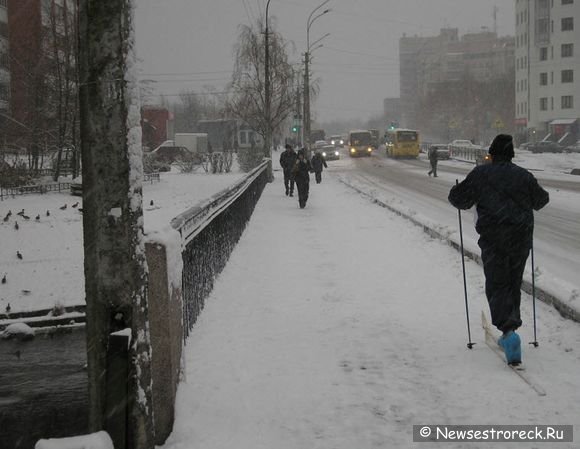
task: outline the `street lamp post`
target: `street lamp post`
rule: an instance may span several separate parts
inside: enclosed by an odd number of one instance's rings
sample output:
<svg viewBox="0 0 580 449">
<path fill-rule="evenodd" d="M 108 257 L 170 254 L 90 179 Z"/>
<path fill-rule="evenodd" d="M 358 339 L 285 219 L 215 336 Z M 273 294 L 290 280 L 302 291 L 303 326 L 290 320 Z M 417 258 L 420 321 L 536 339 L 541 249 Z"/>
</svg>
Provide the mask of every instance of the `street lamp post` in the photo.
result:
<svg viewBox="0 0 580 449">
<path fill-rule="evenodd" d="M 331 0 L 326 0 L 316 7 L 310 14 L 307 20 L 307 45 L 305 55 L 304 94 L 304 139 L 307 151 L 310 152 L 310 128 L 311 124 L 310 113 L 310 91 L 309 68 L 311 48 L 309 35 L 310 33 L 310 29 L 314 21 L 323 15 L 329 13 L 330 9 L 325 10 L 315 16 L 313 15 Z M 327 33 L 326 35 L 316 41 L 315 43 L 319 42 L 329 34 Z"/>
<path fill-rule="evenodd" d="M 270 84 L 270 72 L 269 67 L 270 63 L 269 52 L 269 40 L 268 17 L 268 13 L 269 5 L 271 0 L 268 0 L 266 5 L 265 24 L 265 91 L 264 95 L 265 101 L 265 115 L 266 123 L 265 136 L 266 156 L 271 160 L 272 156 L 271 151 L 271 137 L 272 133 L 271 128 L 271 111 Z M 269 177 L 271 181 L 273 177 L 272 167 L 270 161 L 269 172 Z"/>
</svg>

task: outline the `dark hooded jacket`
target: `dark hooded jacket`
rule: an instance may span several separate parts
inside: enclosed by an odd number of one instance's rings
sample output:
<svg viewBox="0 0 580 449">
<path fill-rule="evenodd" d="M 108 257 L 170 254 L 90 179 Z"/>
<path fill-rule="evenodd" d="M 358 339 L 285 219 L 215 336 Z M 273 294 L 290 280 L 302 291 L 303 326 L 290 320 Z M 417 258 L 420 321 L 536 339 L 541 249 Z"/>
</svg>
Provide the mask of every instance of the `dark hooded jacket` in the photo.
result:
<svg viewBox="0 0 580 449">
<path fill-rule="evenodd" d="M 476 229 L 479 234 L 485 237 L 489 237 L 500 245 L 507 245 L 506 249 L 513 244 L 530 248 L 534 223 L 533 210 L 539 210 L 549 202 L 549 194 L 540 186 L 535 178 L 531 173 L 507 160 L 500 160 L 489 164 L 476 167 L 468 174 L 465 180 L 451 189 L 448 199 L 452 205 L 460 209 L 468 209 L 476 205 L 477 214 Z"/>
<path fill-rule="evenodd" d="M 280 164 L 286 174 L 290 174 L 294 166 L 297 159 L 297 153 L 293 150 L 288 150 L 290 151 L 285 151 L 281 153 L 280 160 Z"/>
<path fill-rule="evenodd" d="M 316 152 L 312 158 L 311 161 L 312 169 L 316 172 L 321 172 L 323 171 L 323 167 L 327 168 L 327 165 L 325 160 L 322 155 L 318 152 Z"/>
</svg>

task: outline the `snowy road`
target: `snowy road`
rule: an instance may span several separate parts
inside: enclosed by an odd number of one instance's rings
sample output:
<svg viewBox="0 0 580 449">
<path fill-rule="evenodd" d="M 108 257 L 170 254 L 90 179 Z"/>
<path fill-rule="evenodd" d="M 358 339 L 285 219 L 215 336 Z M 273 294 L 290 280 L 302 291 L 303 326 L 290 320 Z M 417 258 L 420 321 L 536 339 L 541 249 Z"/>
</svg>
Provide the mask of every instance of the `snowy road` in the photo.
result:
<svg viewBox="0 0 580 449">
<path fill-rule="evenodd" d="M 164 449 L 214 449 L 393 448 L 425 447 L 412 444 L 412 425 L 428 423 L 467 424 L 580 424 L 580 350 L 580 325 L 563 319 L 549 306 L 538 304 L 541 347 L 523 349 L 529 375 L 541 382 L 549 396 L 540 397 L 505 366 L 484 343 L 478 315 L 486 309 L 481 268 L 468 260 L 467 273 L 475 349 L 467 350 L 460 260 L 456 251 L 437 240 L 433 240 L 409 222 L 377 206 L 337 181 L 341 164 L 332 164 L 321 185 L 311 184 L 311 197 L 305 210 L 299 210 L 296 198 L 284 198 L 281 178 L 267 186 L 247 228 L 213 290 L 185 348 L 186 380 L 179 386 L 175 428 Z M 522 341 L 531 341 L 530 299 L 523 298 Z M 493 448 L 499 445 L 445 444 L 445 448 Z M 574 445 L 558 444 L 559 448 L 571 449 Z"/>
<path fill-rule="evenodd" d="M 376 194 L 395 199 L 414 213 L 420 214 L 454 232 L 458 229 L 457 212 L 447 201 L 448 192 L 457 179 L 462 180 L 471 167 L 456 161 L 442 161 L 439 165 L 439 177 L 436 179 L 426 176 L 427 163 L 421 160 L 407 161 L 392 160 L 380 155 L 376 155 L 371 158 L 353 159 L 345 158 L 335 170 L 344 179 L 368 186 Z M 535 173 L 544 187 L 550 192 L 551 198 L 549 205 L 536 214 L 535 243 L 536 264 L 540 276 L 550 276 L 562 280 L 579 289 L 578 275 L 580 268 L 580 181 L 555 179 Z M 468 211 L 463 214 L 465 234 L 472 248 L 478 251 L 476 243 L 478 238 L 473 226 L 473 211 Z"/>
</svg>

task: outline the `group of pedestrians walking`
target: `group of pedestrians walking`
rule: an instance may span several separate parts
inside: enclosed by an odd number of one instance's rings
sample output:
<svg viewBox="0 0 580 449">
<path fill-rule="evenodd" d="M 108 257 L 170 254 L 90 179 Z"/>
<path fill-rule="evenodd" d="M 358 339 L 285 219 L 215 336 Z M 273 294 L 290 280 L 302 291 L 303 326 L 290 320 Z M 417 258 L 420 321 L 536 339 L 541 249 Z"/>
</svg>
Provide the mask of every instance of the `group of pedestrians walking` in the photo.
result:
<svg viewBox="0 0 580 449">
<path fill-rule="evenodd" d="M 293 197 L 294 189 L 294 185 L 296 185 L 298 192 L 299 208 L 305 208 L 309 195 L 310 173 L 314 172 L 317 185 L 322 182 L 322 175 L 323 167 L 327 168 L 326 162 L 318 150 L 314 155 L 311 160 L 308 160 L 305 149 L 300 149 L 297 153 L 291 145 L 287 144 L 284 151 L 280 157 L 280 164 L 283 170 L 285 191 L 286 196 Z"/>
<path fill-rule="evenodd" d="M 491 313 L 492 323 L 503 333 L 497 343 L 504 349 L 508 365 L 519 365 L 522 359 L 521 340 L 516 331 L 522 324 L 520 309 L 522 280 L 526 262 L 533 245 L 534 212 L 544 207 L 549 201 L 549 195 L 530 172 L 512 163 L 514 149 L 512 136 L 500 134 L 493 141 L 489 149 L 491 163 L 475 167 L 464 180 L 451 188 L 448 199 L 453 206 L 459 209 L 468 209 L 475 206 L 477 211 L 476 230 L 479 235 L 478 245 L 481 249 L 481 256 L 485 278 L 485 292 Z M 297 187 L 300 208 L 304 208 L 308 199 L 310 175 L 313 171 L 317 183 L 321 183 L 323 167 L 328 166 L 318 151 L 309 162 L 304 149 L 295 152 L 289 144 L 279 159 L 284 172 L 284 183 L 287 196 L 293 196 L 295 182 Z M 433 147 L 428 153 L 431 169 L 427 174 L 437 177 L 437 150 Z"/>
</svg>

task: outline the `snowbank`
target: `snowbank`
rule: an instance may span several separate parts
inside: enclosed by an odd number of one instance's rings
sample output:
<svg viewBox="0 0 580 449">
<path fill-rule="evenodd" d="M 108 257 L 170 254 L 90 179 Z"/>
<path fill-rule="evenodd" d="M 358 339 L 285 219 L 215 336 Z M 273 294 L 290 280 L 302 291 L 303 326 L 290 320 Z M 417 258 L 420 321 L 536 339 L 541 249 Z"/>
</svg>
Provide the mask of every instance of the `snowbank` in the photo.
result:
<svg viewBox="0 0 580 449">
<path fill-rule="evenodd" d="M 21 340 L 28 340 L 34 338 L 36 332 L 31 327 L 24 323 L 19 322 L 8 325 L 2 333 L 0 333 L 0 337 L 3 339 L 17 338 Z"/>
<path fill-rule="evenodd" d="M 114 447 L 110 437 L 105 430 L 92 434 L 67 438 L 57 439 L 42 439 L 37 442 L 34 449 L 114 449 Z"/>
</svg>

